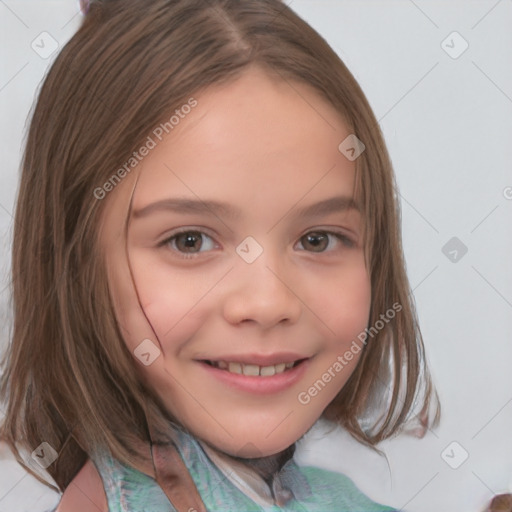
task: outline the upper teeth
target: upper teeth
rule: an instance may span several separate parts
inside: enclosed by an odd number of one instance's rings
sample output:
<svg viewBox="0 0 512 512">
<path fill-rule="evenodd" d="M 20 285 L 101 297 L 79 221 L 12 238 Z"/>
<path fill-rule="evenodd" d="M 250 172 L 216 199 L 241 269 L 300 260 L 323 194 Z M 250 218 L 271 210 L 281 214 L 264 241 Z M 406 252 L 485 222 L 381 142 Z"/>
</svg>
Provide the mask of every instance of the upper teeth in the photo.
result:
<svg viewBox="0 0 512 512">
<path fill-rule="evenodd" d="M 266 366 L 260 366 L 252 364 L 244 364 L 236 362 L 216 361 L 210 361 L 213 365 L 221 369 L 224 369 L 232 373 L 243 374 L 249 376 L 270 376 L 281 373 L 290 368 L 294 365 L 294 362 L 284 363 L 280 363 L 276 365 Z"/>
</svg>

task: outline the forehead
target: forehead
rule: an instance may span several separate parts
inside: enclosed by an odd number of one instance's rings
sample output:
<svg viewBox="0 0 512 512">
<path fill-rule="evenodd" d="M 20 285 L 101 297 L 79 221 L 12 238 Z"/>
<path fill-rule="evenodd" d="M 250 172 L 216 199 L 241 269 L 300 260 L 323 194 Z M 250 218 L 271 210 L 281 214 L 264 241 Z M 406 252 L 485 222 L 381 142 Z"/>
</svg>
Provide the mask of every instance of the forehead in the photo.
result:
<svg viewBox="0 0 512 512">
<path fill-rule="evenodd" d="M 198 105 L 181 116 L 178 124 L 160 140 L 153 134 L 156 145 L 137 167 L 137 184 L 133 200 L 133 209 L 140 209 L 152 202 L 174 197 L 218 200 L 232 204 L 239 210 L 248 209 L 263 217 L 267 214 L 269 222 L 276 221 L 275 217 L 299 202 L 306 204 L 335 195 L 353 196 L 355 165 L 337 150 L 339 145 L 350 133 L 339 113 L 310 86 L 277 78 L 258 68 L 251 68 L 236 80 L 226 84 L 212 86 L 193 96 Z"/>
</svg>

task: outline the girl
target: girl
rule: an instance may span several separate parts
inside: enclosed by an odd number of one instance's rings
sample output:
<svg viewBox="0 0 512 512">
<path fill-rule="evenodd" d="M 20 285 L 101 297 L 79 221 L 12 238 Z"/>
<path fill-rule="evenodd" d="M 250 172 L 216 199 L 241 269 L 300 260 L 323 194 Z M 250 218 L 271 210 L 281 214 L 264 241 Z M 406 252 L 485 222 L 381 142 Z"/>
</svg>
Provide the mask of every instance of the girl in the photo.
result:
<svg viewBox="0 0 512 512">
<path fill-rule="evenodd" d="M 8 403 L 1 434 L 26 469 L 37 476 L 38 465 L 49 473 L 63 494 L 58 512 L 87 510 L 148 511 L 238 510 L 381 511 L 392 509 L 369 500 L 343 475 L 294 463 L 295 443 L 321 418 L 343 426 L 357 439 L 371 447 L 398 432 L 418 408 L 426 426 L 438 422 L 437 404 L 424 359 L 423 346 L 405 273 L 392 168 L 378 124 L 361 89 L 337 55 L 317 33 L 279 0 L 108 0 L 91 3 L 81 28 L 58 56 L 42 87 L 28 136 L 16 214 L 13 257 L 14 334 L 6 356 L 0 391 Z M 30 462 L 22 459 L 22 449 L 31 451 Z"/>
</svg>

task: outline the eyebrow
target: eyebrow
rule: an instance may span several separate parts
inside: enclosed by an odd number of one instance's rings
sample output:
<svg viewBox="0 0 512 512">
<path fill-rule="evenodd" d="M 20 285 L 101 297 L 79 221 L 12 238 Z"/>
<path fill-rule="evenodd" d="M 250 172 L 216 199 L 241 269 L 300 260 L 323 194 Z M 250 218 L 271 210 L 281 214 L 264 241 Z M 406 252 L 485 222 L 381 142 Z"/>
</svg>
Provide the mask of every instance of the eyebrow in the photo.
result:
<svg viewBox="0 0 512 512">
<path fill-rule="evenodd" d="M 228 204 L 210 200 L 197 200 L 185 198 L 170 198 L 158 201 L 136 210 L 131 213 L 136 220 L 158 212 L 173 212 L 183 214 L 213 214 L 231 219 L 236 219 L 240 217 L 240 210 Z M 306 218 L 317 217 L 333 213 L 346 211 L 352 209 L 359 211 L 359 209 L 352 197 L 344 196 L 335 196 L 307 206 L 300 208 L 296 210 L 296 216 L 300 218 Z"/>
</svg>

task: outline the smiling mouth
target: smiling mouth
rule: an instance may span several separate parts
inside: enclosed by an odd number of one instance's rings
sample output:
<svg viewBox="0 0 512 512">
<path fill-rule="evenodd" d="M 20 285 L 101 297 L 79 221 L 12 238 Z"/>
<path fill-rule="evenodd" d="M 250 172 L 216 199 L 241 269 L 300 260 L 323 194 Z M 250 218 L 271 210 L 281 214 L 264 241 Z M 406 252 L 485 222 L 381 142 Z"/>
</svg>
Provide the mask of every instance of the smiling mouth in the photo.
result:
<svg viewBox="0 0 512 512">
<path fill-rule="evenodd" d="M 226 371 L 230 373 L 248 376 L 253 376 L 270 377 L 274 375 L 283 373 L 297 366 L 307 359 L 301 359 L 296 361 L 265 366 L 261 366 L 253 364 L 246 364 L 238 362 L 204 360 L 203 362 L 215 368 Z"/>
</svg>

